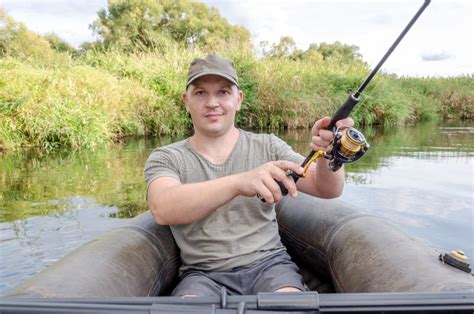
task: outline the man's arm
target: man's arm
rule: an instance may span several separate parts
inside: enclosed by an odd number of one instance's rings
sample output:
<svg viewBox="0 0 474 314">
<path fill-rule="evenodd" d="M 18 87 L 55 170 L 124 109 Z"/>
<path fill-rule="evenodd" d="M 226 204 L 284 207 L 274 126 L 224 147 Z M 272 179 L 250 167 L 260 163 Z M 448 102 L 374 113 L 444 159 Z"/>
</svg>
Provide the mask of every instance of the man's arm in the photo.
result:
<svg viewBox="0 0 474 314">
<path fill-rule="evenodd" d="M 250 171 L 203 182 L 196 183 L 182 184 L 177 179 L 170 177 L 159 177 L 152 182 L 148 189 L 148 204 L 158 224 L 168 225 L 181 224 L 188 224 L 205 217 L 234 198 L 239 195 L 250 197 L 254 197 L 258 194 L 265 198 L 266 202 L 271 204 L 280 201 L 282 197 L 280 189 L 275 179 L 282 182 L 292 196 L 296 196 L 297 189 L 293 180 L 286 176 L 286 170 L 290 169 L 301 175 L 303 169 L 297 164 L 287 161 L 276 161 L 267 163 Z"/>
<path fill-rule="evenodd" d="M 341 195 L 344 187 L 345 175 L 343 167 L 334 172 L 328 168 L 328 160 L 321 158 L 314 162 L 310 167 L 306 177 L 298 180 L 297 184 L 296 184 L 299 191 L 318 197 L 326 199 L 336 198 Z"/>
<path fill-rule="evenodd" d="M 239 179 L 235 176 L 229 176 L 203 182 L 186 184 L 181 184 L 177 179 L 170 177 L 161 177 L 154 180 L 150 185 L 148 189 L 148 204 L 158 224 L 166 225 L 181 224 L 187 224 L 205 217 L 218 208 L 231 200 L 239 194 L 238 187 L 235 180 Z"/>
</svg>

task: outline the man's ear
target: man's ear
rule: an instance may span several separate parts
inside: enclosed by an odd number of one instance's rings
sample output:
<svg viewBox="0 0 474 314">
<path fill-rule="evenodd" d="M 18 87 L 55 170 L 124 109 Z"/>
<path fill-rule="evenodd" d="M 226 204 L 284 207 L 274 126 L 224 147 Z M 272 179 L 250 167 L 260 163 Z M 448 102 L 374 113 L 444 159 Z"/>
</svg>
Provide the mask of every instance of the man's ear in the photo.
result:
<svg viewBox="0 0 474 314">
<path fill-rule="evenodd" d="M 239 97 L 238 101 L 238 105 L 236 111 L 238 111 L 242 108 L 241 107 L 243 101 L 244 95 L 243 91 L 239 89 L 239 93 L 238 97 Z"/>
<path fill-rule="evenodd" d="M 186 110 L 189 114 L 188 101 L 188 97 L 185 91 L 182 95 L 182 99 L 185 105 Z"/>
</svg>

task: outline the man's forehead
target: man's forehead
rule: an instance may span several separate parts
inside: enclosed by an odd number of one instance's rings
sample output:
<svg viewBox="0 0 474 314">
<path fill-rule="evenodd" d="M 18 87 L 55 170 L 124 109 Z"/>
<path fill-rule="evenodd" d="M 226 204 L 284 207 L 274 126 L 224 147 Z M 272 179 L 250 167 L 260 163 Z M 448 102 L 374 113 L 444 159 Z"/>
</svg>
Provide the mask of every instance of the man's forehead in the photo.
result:
<svg viewBox="0 0 474 314">
<path fill-rule="evenodd" d="M 206 75 L 197 79 L 193 82 L 191 84 L 192 87 L 196 88 L 203 87 L 207 85 L 211 85 L 215 84 L 222 88 L 227 87 L 225 88 L 230 88 L 235 85 L 235 84 L 228 80 L 223 77 L 216 75 Z"/>
</svg>

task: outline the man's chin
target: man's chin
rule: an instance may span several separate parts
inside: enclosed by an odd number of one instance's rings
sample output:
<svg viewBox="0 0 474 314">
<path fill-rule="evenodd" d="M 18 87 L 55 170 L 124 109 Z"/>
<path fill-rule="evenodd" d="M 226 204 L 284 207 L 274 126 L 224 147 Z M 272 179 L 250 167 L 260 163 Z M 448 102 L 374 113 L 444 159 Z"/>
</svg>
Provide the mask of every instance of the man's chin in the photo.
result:
<svg viewBox="0 0 474 314">
<path fill-rule="evenodd" d="M 223 135 L 231 129 L 232 128 L 225 128 L 222 126 L 214 125 L 216 126 L 208 126 L 206 127 L 202 130 L 205 135 L 212 137 L 217 137 Z"/>
</svg>

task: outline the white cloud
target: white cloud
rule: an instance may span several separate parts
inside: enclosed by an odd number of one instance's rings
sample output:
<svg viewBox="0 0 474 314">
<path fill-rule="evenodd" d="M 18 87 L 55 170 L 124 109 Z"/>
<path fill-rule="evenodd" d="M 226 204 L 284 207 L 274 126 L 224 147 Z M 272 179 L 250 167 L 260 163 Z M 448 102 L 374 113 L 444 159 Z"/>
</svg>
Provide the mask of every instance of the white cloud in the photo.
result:
<svg viewBox="0 0 474 314">
<path fill-rule="evenodd" d="M 97 17 L 98 10 L 107 6 L 107 0 L 71 1 L 73 0 L 0 0 L 0 7 L 6 8 L 6 12 L 16 20 L 25 23 L 29 29 L 42 34 L 53 32 L 69 43 L 77 47 L 82 43 L 86 41 L 91 41 L 95 39 L 89 26 Z"/>
<path fill-rule="evenodd" d="M 423 61 L 440 61 L 455 57 L 453 55 L 443 50 L 444 51 L 436 51 L 438 52 L 433 51 L 429 52 L 425 52 L 421 54 L 421 57 Z"/>
<path fill-rule="evenodd" d="M 308 1 L 288 0 L 284 1 L 218 0 L 203 1 L 214 6 L 232 23 L 244 25 L 251 31 L 256 45 L 263 39 L 273 43 L 278 42 L 281 36 L 290 35 L 301 49 L 306 49 L 312 42 L 333 42 L 338 41 L 348 44 L 359 46 L 363 57 L 371 66 L 375 66 L 423 2 L 406 0 L 386 1 L 365 0 L 355 1 L 330 1 L 318 0 Z M 473 33 L 472 26 L 474 5 L 472 1 L 455 1 L 440 0 L 432 2 L 384 65 L 383 70 L 401 75 L 422 76 L 449 76 L 473 73 Z M 444 51 L 455 58 L 446 58 L 428 66 L 420 58 L 421 54 L 428 52 Z"/>
</svg>

